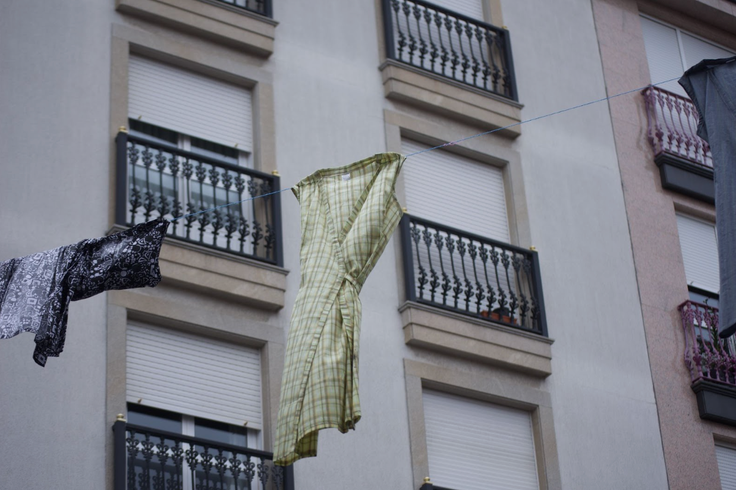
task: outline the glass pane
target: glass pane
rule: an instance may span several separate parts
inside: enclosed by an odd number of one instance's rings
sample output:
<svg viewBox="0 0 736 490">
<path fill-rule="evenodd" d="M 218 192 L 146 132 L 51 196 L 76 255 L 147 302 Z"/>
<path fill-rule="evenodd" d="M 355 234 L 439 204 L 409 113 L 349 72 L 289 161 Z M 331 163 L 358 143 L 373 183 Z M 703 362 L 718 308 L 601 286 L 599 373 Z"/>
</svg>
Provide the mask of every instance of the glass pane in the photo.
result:
<svg viewBox="0 0 736 490">
<path fill-rule="evenodd" d="M 247 447 L 247 429 L 244 427 L 238 427 L 228 424 L 203 419 L 195 418 L 195 437 L 227 444 L 235 445 L 243 447 Z"/>
<path fill-rule="evenodd" d="M 131 118 L 129 121 L 130 130 L 131 134 L 139 134 L 161 142 L 177 145 L 178 141 L 178 135 L 176 132 L 153 125 L 140 121 Z"/>
<path fill-rule="evenodd" d="M 208 141 L 194 137 L 190 137 L 191 151 L 201 155 L 217 158 L 233 164 L 237 164 L 239 151 L 237 149 Z"/>
<path fill-rule="evenodd" d="M 182 433 L 182 428 L 181 415 L 176 413 L 135 404 L 128 403 L 128 422 L 132 424 L 147 427 L 158 430 L 176 433 Z"/>
</svg>

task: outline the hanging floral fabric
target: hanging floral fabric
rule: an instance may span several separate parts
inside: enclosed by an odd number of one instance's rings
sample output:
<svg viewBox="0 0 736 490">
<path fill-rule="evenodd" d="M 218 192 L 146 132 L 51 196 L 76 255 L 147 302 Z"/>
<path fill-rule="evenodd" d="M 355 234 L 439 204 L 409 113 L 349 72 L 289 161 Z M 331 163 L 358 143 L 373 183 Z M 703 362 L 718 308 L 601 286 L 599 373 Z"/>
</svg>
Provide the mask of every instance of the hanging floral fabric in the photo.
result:
<svg viewBox="0 0 736 490">
<path fill-rule="evenodd" d="M 160 218 L 110 236 L 92 239 L 0 263 L 0 339 L 11 338 L 23 332 L 34 332 L 36 346 L 33 356 L 34 362 L 44 367 L 48 357 L 57 357 L 63 350 L 66 331 L 69 301 L 87 298 L 107 290 L 136 288 L 146 286 L 156 286 L 161 278 L 158 262 L 159 253 L 169 222 Z"/>
<path fill-rule="evenodd" d="M 394 193 L 396 179 L 405 158 L 395 152 L 377 155 L 344 167 L 320 170 L 299 182 L 293 190 L 301 206 L 302 239 L 300 256 L 301 284 L 293 310 L 287 346 L 276 435 L 274 463 L 285 466 L 301 458 L 317 455 L 318 430 L 333 427 L 343 432 L 354 427 L 361 417 L 358 393 L 358 349 L 361 321 L 360 289 L 382 253 L 403 213 Z"/>
</svg>

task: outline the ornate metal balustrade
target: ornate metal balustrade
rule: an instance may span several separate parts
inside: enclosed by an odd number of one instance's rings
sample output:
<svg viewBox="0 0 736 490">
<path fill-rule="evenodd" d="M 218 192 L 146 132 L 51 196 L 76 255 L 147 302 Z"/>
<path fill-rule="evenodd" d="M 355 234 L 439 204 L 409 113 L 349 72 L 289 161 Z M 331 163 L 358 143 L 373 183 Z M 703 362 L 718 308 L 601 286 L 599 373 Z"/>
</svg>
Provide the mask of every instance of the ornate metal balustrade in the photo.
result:
<svg viewBox="0 0 736 490">
<path fill-rule="evenodd" d="M 266 17 L 272 18 L 272 7 L 271 0 L 212 0 L 222 3 L 234 6 L 246 10 L 257 13 Z"/>
<path fill-rule="evenodd" d="M 497 27 L 421 0 L 383 0 L 384 25 L 387 53 L 387 57 L 493 93 L 512 100 L 517 100 L 517 95 L 509 33 L 506 29 Z"/>
<path fill-rule="evenodd" d="M 207 440 L 128 424 L 123 419 L 114 423 L 114 490 L 294 490 L 292 467 L 274 466 L 272 453 Z"/>
<path fill-rule="evenodd" d="M 736 388 L 736 342 L 733 335 L 727 339 L 718 338 L 718 308 L 691 301 L 686 301 L 679 306 L 685 337 L 685 362 L 690 371 L 692 381 L 704 380 L 717 382 Z"/>
<path fill-rule="evenodd" d="M 646 103 L 648 127 L 648 139 L 655 153 L 655 158 L 665 155 L 671 155 L 697 165 L 712 168 L 712 157 L 709 145 L 696 134 L 699 115 L 692 101 L 687 98 L 651 85 L 642 92 Z"/>
<path fill-rule="evenodd" d="M 282 266 L 280 194 L 258 197 L 279 190 L 279 177 L 235 165 L 142 137 L 120 132 L 117 137 L 117 171 L 116 222 L 128 226 L 159 217 L 171 218 L 194 213 L 252 198 L 258 198 L 185 218 L 172 222 L 168 231 L 169 235 L 178 239 Z"/>
<path fill-rule="evenodd" d="M 526 330 L 546 336 L 547 330 L 538 257 L 538 253 L 468 233 L 406 214 L 401 221 L 405 283 L 407 299 L 456 312 Z"/>
</svg>

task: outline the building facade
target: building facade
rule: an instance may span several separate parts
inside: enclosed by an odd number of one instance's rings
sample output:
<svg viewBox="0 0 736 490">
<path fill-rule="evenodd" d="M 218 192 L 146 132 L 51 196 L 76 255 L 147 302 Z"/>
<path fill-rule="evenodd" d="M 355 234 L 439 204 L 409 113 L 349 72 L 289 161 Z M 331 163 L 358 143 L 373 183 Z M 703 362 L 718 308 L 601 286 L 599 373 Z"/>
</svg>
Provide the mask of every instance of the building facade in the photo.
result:
<svg viewBox="0 0 736 490">
<path fill-rule="evenodd" d="M 669 484 L 672 489 L 698 488 L 707 489 L 734 488 L 736 455 L 734 424 L 734 382 L 732 370 L 732 340 L 718 341 L 711 331 L 717 324 L 719 278 L 716 243 L 712 161 L 708 145 L 695 135 L 698 115 L 684 90 L 675 81 L 646 89 L 637 97 L 612 100 L 610 106 L 635 262 Z M 593 9 L 608 93 L 680 77 L 683 71 L 703 59 L 731 57 L 736 53 L 736 10 L 732 2 L 673 1 L 593 1 Z"/>
<path fill-rule="evenodd" d="M 0 453 L 5 464 L 0 488 L 334 488 L 573 489 L 668 488 L 666 427 L 654 401 L 658 368 L 647 324 L 641 269 L 635 268 L 637 242 L 620 142 L 618 105 L 598 104 L 526 124 L 520 122 L 647 83 L 645 61 L 639 77 L 612 89 L 601 13 L 611 2 L 413 1 L 315 2 L 232 0 L 111 0 L 46 3 L 10 1 L 0 5 L 0 230 L 0 261 L 123 229 L 157 216 L 176 217 L 248 199 L 252 200 L 174 221 L 161 251 L 162 282 L 156 288 L 109 292 L 71 305 L 65 352 L 42 369 L 32 363 L 33 337 L 27 334 L 0 342 Z M 270 463 L 290 312 L 299 287 L 300 209 L 291 193 L 273 194 L 321 168 L 341 166 L 387 150 L 408 154 L 396 191 L 406 215 L 362 291 L 363 317 L 360 357 L 362 419 L 350 434 L 322 431 L 318 455 L 282 472 Z M 496 132 L 431 151 L 432 147 L 498 128 Z M 620 103 L 644 114 L 636 94 Z M 666 313 L 674 322 L 677 302 Z"/>
</svg>

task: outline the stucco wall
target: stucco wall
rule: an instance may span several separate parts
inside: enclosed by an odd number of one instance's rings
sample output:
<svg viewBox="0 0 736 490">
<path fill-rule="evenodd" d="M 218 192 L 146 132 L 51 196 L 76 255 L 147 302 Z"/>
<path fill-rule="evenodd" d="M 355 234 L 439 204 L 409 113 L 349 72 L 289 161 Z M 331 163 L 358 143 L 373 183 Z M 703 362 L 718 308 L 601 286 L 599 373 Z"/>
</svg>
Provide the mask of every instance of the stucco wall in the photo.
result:
<svg viewBox="0 0 736 490">
<path fill-rule="evenodd" d="M 109 19 L 112 9 L 110 3 L 90 1 L 76 2 L 6 1 L 0 7 L 0 261 L 105 234 L 108 224 L 108 172 L 109 146 L 107 136 L 109 78 Z M 0 488 L 104 487 L 104 438 L 109 428 L 104 423 L 105 389 L 105 297 L 101 296 L 71 305 L 66 347 L 62 359 L 50 359 L 44 369 L 32 362 L 33 336 L 28 334 L 0 342 L 0 433 L 3 468 Z"/>
</svg>

